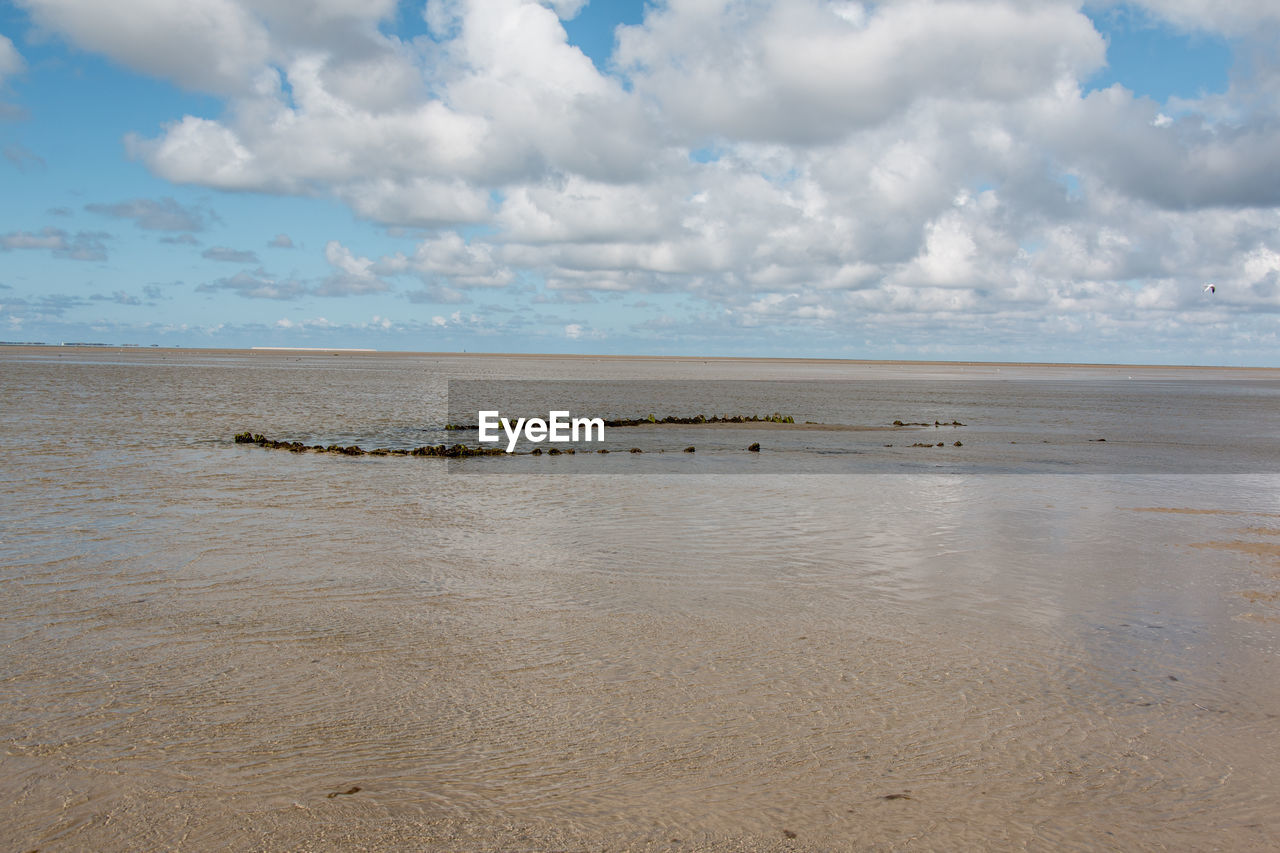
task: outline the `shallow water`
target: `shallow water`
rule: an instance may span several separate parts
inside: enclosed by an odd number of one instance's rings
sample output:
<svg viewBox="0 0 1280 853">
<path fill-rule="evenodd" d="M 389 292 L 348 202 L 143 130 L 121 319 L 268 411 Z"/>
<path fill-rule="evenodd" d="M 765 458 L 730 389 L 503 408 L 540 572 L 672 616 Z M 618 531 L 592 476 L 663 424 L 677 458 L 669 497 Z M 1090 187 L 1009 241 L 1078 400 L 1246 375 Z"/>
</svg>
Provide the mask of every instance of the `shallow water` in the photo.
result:
<svg viewBox="0 0 1280 853">
<path fill-rule="evenodd" d="M 0 351 L 0 677 L 0 833 L 16 849 L 727 849 L 1274 849 L 1280 846 L 1280 431 L 1275 372 L 974 366 L 80 350 Z M 873 434 L 765 431 L 757 437 L 795 470 L 741 471 L 748 431 L 636 432 L 618 440 L 674 449 L 696 440 L 699 453 L 462 460 L 290 454 L 231 443 L 241 429 L 310 442 L 380 445 L 441 433 L 450 379 L 781 380 L 825 422 L 890 424 L 895 417 L 959 417 L 945 447 L 922 450 Z M 835 381 L 883 382 L 885 400 L 824 395 Z M 850 451 L 839 469 L 810 464 L 831 449 Z M 517 474 L 513 462 L 562 465 Z"/>
</svg>

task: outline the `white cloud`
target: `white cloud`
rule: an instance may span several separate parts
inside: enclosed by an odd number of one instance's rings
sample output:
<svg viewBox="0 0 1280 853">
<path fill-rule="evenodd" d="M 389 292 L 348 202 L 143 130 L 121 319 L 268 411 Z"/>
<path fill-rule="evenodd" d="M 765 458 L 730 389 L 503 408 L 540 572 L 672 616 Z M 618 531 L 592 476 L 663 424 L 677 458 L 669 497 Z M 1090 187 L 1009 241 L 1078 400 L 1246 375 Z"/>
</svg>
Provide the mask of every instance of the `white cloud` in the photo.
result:
<svg viewBox="0 0 1280 853">
<path fill-rule="evenodd" d="M 373 270 L 374 262 L 370 259 L 356 256 L 348 249 L 335 240 L 326 244 L 325 257 L 329 264 L 335 268 L 335 272 L 324 279 L 313 292 L 320 296 L 350 296 L 384 292 L 390 289 L 390 285 L 378 277 Z"/>
<path fill-rule="evenodd" d="M 460 179 L 405 178 L 400 180 L 379 178 L 366 180 L 358 179 L 337 188 L 337 195 L 359 215 L 371 220 L 393 225 L 430 226 L 465 224 L 484 222 L 490 218 L 489 192 L 483 188 L 471 185 Z"/>
<path fill-rule="evenodd" d="M 603 340 L 608 336 L 602 331 L 580 323 L 570 323 L 563 326 L 563 333 L 565 338 L 571 340 Z"/>
<path fill-rule="evenodd" d="M 432 0 L 423 11 L 434 38 L 403 40 L 378 29 L 397 13 L 393 1 L 313 0 L 301 14 L 285 0 L 200 0 L 191 8 L 200 28 L 157 0 L 133 0 L 109 13 L 88 0 L 23 0 L 38 24 L 133 67 L 224 96 L 227 105 L 214 116 L 178 116 L 155 137 L 131 136 L 128 148 L 161 178 L 209 187 L 337 198 L 366 220 L 420 230 L 413 250 L 371 260 L 334 241 L 324 251 L 333 272 L 321 282 L 279 281 L 258 271 L 206 286 L 247 296 L 362 295 L 386 292 L 392 275 L 417 277 L 409 303 L 459 304 L 483 288 L 542 286 L 536 298 L 547 305 L 647 292 L 683 293 L 709 332 L 776 326 L 840 335 L 859 329 L 927 337 L 941 329 L 982 342 L 1005 333 L 1021 341 L 1072 327 L 1113 335 L 1154 314 L 1172 330 L 1210 278 L 1222 284 L 1216 311 L 1280 311 L 1274 260 L 1280 245 L 1280 106 L 1274 50 L 1234 69 L 1229 93 L 1160 105 L 1119 87 L 1087 94 L 1083 84 L 1105 61 L 1105 42 L 1075 2 L 1002 0 L 901 0 L 879 4 L 817 0 L 677 0 L 648 6 L 643 24 L 622 29 L 614 74 L 604 74 L 567 40 L 561 21 L 579 11 L 579 0 Z M 1277 23 L 1274 3 L 1146 0 L 1142 6 L 1179 26 L 1233 33 L 1260 46 Z M 547 334 L 586 338 L 590 327 L 562 316 L 546 323 Z M 482 317 L 458 312 L 431 320 L 454 328 L 481 329 Z M 680 333 L 669 309 L 647 327 L 656 334 Z M 146 228 L 143 211 L 124 213 Z M 57 239 L 40 233 L 10 241 Z"/>
<path fill-rule="evenodd" d="M 0 33 L 0 85 L 4 82 L 5 77 L 20 72 L 25 66 L 24 60 L 13 44 L 11 40 Z"/>
<path fill-rule="evenodd" d="M 266 26 L 244 5 L 233 0 L 192 0 L 179 4 L 161 0 L 121 0 L 107 4 L 90 0 L 18 0 L 38 26 L 61 34 L 79 47 L 103 54 L 123 64 L 149 74 L 168 78 L 186 87 L 228 95 L 249 92 L 266 67 L 272 50 Z"/>
<path fill-rule="evenodd" d="M 642 105 L 569 43 L 555 12 L 529 0 L 476 0 L 470 3 L 429 8 L 427 16 L 456 15 L 458 30 L 442 44 L 425 46 L 373 34 L 356 48 L 315 39 L 300 44 L 280 35 L 269 50 L 273 61 L 257 68 L 252 85 L 238 92 L 225 119 L 185 116 L 154 139 L 129 136 L 128 149 L 164 178 L 223 188 L 297 193 L 322 188 L 347 202 L 361 215 L 381 222 L 420 225 L 481 221 L 489 215 L 489 187 L 563 170 L 597 176 L 640 175 L 653 154 L 646 142 L 654 137 Z"/>
<path fill-rule="evenodd" d="M 733 0 L 675 0 L 650 14 L 643 26 L 624 28 L 619 37 L 618 62 L 631 71 L 638 90 L 658 102 L 669 117 L 689 133 L 799 143 L 831 141 L 905 111 L 916 103 L 933 98 L 1008 101 L 1031 96 L 1062 79 L 1083 77 L 1103 64 L 1105 45 L 1086 17 L 1068 3 L 958 2 L 908 1 L 878 5 L 868 14 L 851 14 L 850 7 L 807 0 L 760 4 L 752 9 Z"/>
<path fill-rule="evenodd" d="M 474 313 L 468 314 L 464 314 L 460 311 L 456 311 L 447 317 L 436 315 L 431 318 L 431 326 L 436 327 L 479 327 L 483 325 L 484 321 L 480 315 Z"/>
<path fill-rule="evenodd" d="M 330 329 L 337 328 L 339 325 L 332 322 L 323 316 L 319 316 L 311 319 L 304 319 L 295 321 L 288 318 L 282 318 L 275 323 L 275 328 L 286 329 L 296 329 L 300 330 L 309 329 Z"/>
<path fill-rule="evenodd" d="M 413 257 L 398 255 L 381 259 L 373 268 L 387 275 L 409 271 L 428 281 L 463 288 L 506 286 L 514 280 L 513 271 L 494 260 L 492 246 L 477 241 L 467 242 L 457 233 L 451 231 L 419 242 Z"/>
</svg>

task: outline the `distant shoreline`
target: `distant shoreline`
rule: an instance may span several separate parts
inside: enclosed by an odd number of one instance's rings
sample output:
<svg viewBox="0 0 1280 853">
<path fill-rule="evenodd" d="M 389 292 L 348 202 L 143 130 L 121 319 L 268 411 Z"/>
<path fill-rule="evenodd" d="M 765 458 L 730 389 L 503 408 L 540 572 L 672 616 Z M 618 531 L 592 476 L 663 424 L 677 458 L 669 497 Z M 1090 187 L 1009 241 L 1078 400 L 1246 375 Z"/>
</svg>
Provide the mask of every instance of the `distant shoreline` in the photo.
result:
<svg viewBox="0 0 1280 853">
<path fill-rule="evenodd" d="M 288 352 L 297 351 L 309 352 L 318 351 L 345 352 L 353 352 L 372 353 L 379 351 L 372 348 L 345 348 L 337 347 L 333 348 L 321 347 L 296 347 L 274 346 L 255 346 L 248 348 L 252 351 L 284 351 Z"/>
<path fill-rule="evenodd" d="M 794 357 L 584 354 L 550 353 L 454 352 L 383 350 L 368 348 L 256 346 L 241 348 L 190 347 L 157 345 L 47 344 L 16 342 L 0 342 L 0 353 L 90 351 L 153 355 L 158 353 L 241 354 L 275 355 L 289 353 L 313 354 L 326 353 L 363 357 L 478 359 L 634 362 L 729 364 L 799 364 L 907 368 L 1042 369 L 1060 369 L 1261 372 L 1280 378 L 1280 367 L 1241 365 L 1146 364 L 1003 361 L 882 359 L 857 359 Z"/>
</svg>

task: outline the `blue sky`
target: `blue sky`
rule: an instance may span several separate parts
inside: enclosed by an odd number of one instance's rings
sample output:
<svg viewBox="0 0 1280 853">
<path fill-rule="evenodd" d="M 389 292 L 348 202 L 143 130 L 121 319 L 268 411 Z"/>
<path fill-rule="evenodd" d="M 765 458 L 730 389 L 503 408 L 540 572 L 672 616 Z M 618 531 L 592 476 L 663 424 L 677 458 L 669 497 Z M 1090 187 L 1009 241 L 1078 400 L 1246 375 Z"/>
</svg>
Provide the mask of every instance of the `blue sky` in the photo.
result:
<svg viewBox="0 0 1280 853">
<path fill-rule="evenodd" d="M 1137 4 L 969 2 L 601 2 L 325 0 L 201 0 L 168 8 L 71 0 L 22 0 L 0 11 L 0 339 L 201 346 L 344 346 L 386 349 L 1280 365 L 1280 77 L 1275 62 L 1280 10 L 1166 0 Z"/>
</svg>

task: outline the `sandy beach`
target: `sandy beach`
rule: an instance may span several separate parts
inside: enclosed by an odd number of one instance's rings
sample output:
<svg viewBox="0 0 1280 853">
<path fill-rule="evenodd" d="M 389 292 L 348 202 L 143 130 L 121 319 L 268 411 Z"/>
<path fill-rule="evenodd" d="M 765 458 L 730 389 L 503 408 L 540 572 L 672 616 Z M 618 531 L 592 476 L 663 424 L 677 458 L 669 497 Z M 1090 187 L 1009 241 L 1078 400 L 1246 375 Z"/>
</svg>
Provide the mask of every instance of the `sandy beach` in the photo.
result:
<svg viewBox="0 0 1280 853">
<path fill-rule="evenodd" d="M 0 831 L 20 849 L 480 850 L 1273 849 L 1279 845 L 1280 478 L 1275 469 L 1275 372 L 1210 372 L 1170 367 L 1124 394 L 1110 390 L 1146 368 L 999 367 L 1026 379 L 987 384 L 996 366 L 730 361 L 700 361 L 313 353 L 33 349 L 1 353 L 7 463 L 0 472 L 4 755 Z M 503 460 L 353 459 L 235 445 L 236 431 L 387 446 L 441 437 L 450 380 L 545 379 L 627 382 L 774 380 L 839 430 L 763 424 L 697 427 L 699 452 L 529 460 L 563 466 L 515 476 Z M 959 419 L 944 448 L 883 447 L 882 425 L 928 412 Z M 871 372 L 890 397 L 845 400 L 831 389 Z M 717 466 L 759 457 L 802 467 L 719 476 Z M 626 441 L 673 442 L 675 427 L 625 429 Z M 1179 420 L 1246 412 L 1188 438 Z M 580 477 L 567 464 L 619 467 Z M 751 427 L 766 452 L 745 453 Z M 655 474 L 654 464 L 704 467 Z M 1115 401 L 1141 400 L 1132 418 Z"/>
</svg>

